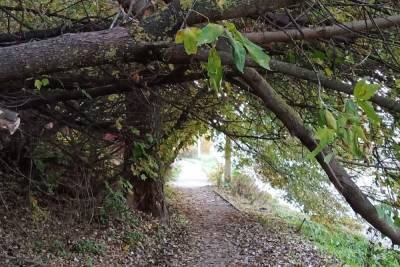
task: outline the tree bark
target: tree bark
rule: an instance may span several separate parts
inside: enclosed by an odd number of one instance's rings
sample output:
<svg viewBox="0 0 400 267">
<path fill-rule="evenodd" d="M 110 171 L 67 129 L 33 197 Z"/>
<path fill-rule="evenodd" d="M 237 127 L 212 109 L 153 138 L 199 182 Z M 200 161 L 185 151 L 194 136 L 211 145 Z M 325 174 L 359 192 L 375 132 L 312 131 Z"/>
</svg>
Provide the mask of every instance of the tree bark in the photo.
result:
<svg viewBox="0 0 400 267">
<path fill-rule="evenodd" d="M 271 59 L 270 64 L 271 70 L 279 72 L 297 78 L 315 83 L 320 83 L 325 89 L 341 92 L 346 94 L 353 95 L 353 91 L 354 85 L 330 78 L 324 75 L 305 68 L 299 67 L 293 64 Z M 208 55 L 208 50 L 200 49 L 196 55 L 192 56 L 187 55 L 182 47 L 178 46 L 174 46 L 167 49 L 165 53 L 169 63 L 178 63 L 182 64 L 185 63 L 190 64 L 191 60 L 196 59 L 200 61 L 207 61 Z M 394 115 L 400 113 L 400 102 L 386 97 L 376 94 L 369 100 L 378 105 Z M 234 60 L 231 54 L 223 51 L 218 51 L 223 64 L 232 66 L 234 69 L 235 65 Z M 259 65 L 252 60 L 246 59 L 246 66 L 255 68 L 259 68 Z"/>
<path fill-rule="evenodd" d="M 128 205 L 132 208 L 147 213 L 151 214 L 156 217 L 163 219 L 167 218 L 167 212 L 164 193 L 164 181 L 163 177 L 156 176 L 141 170 L 139 174 L 133 172 L 132 167 L 135 168 L 145 163 L 141 160 L 148 162 L 147 154 L 151 157 L 156 153 L 153 146 L 149 145 L 148 135 L 154 136 L 157 128 L 156 121 L 155 97 L 145 88 L 134 88 L 126 94 L 125 146 L 124 161 L 124 173 L 125 179 L 129 180 L 133 186 L 133 195 L 128 200 Z M 143 146 L 146 155 L 138 155 L 137 148 L 138 144 Z M 138 131 L 138 134 L 133 134 L 131 130 Z"/>
<path fill-rule="evenodd" d="M 347 201 L 355 212 L 359 214 L 368 222 L 383 234 L 390 238 L 394 244 L 400 245 L 400 232 L 389 224 L 383 219 L 379 217 L 379 214 L 374 206 L 352 180 L 344 168 L 335 157 L 327 164 L 324 159 L 329 153 L 328 149 L 316 155 L 317 160 L 328 176 L 330 180 Z M 265 79 L 255 70 L 247 67 L 243 76 L 244 79 L 252 89 L 254 94 L 258 96 L 263 102 L 266 108 L 272 111 L 277 117 L 282 122 L 292 135 L 297 137 L 305 147 L 312 151 L 317 147 L 318 143 L 313 137 L 312 133 L 305 127 L 298 113 L 289 106 L 280 95 L 278 95 Z"/>
<path fill-rule="evenodd" d="M 184 22 L 188 25 L 209 21 L 216 21 L 226 19 L 245 17 L 255 15 L 260 15 L 268 11 L 273 11 L 281 8 L 303 3 L 305 0 L 225 0 L 222 7 L 218 5 L 218 1 L 212 0 L 185 1 L 188 2 L 193 2 L 194 6 L 185 7 L 181 0 L 173 0 L 171 4 L 166 8 L 144 19 L 140 24 L 148 34 L 158 37 L 173 34 L 181 27 Z M 187 12 L 191 9 L 190 13 Z"/>
<path fill-rule="evenodd" d="M 15 80 L 42 74 L 47 74 L 72 69 L 115 63 L 119 61 L 130 62 L 144 62 L 152 59 L 157 52 L 163 45 L 159 43 L 137 43 L 130 34 L 128 29 L 122 28 L 117 28 L 111 31 L 108 30 L 104 31 L 74 34 L 67 34 L 60 37 L 50 39 L 36 42 L 32 42 L 8 47 L 0 48 L 0 82 L 4 82 L 10 80 Z"/>
<path fill-rule="evenodd" d="M 225 136 L 225 140 L 224 159 L 225 159 L 224 166 L 224 181 L 227 185 L 228 184 L 231 182 L 231 178 L 232 172 L 231 174 L 232 164 L 232 143 L 231 139 L 227 136 Z"/>
<path fill-rule="evenodd" d="M 284 31 L 266 32 L 258 32 L 246 33 L 245 36 L 254 42 L 265 44 L 280 42 L 291 42 L 294 40 L 306 40 L 322 38 L 331 38 L 337 36 L 345 37 L 359 36 L 371 31 L 377 31 L 400 25 L 400 16 L 396 15 L 382 18 L 378 18 L 366 20 L 353 21 L 342 25 L 324 26 L 314 28 L 310 27 L 298 29 L 292 29 Z"/>
<path fill-rule="evenodd" d="M 128 62 L 147 62 L 162 56 L 155 57 L 161 48 L 168 45 L 164 42 L 142 43 L 135 40 L 128 29 L 118 27 L 113 29 L 96 32 L 69 34 L 41 41 L 0 48 L 0 82 L 19 79 L 71 69 L 115 63 L 119 61 Z M 201 0 L 195 2 L 194 11 L 187 18 L 187 23 L 196 23 L 204 21 L 208 17 L 211 21 L 257 14 L 261 12 L 289 6 L 297 2 L 293 0 L 232 0 L 226 1 L 225 7 L 221 9 L 214 0 Z M 173 33 L 181 26 L 187 15 L 179 0 L 175 0 L 167 8 L 160 11 L 140 22 L 140 26 L 147 33 L 158 37 Z"/>
</svg>

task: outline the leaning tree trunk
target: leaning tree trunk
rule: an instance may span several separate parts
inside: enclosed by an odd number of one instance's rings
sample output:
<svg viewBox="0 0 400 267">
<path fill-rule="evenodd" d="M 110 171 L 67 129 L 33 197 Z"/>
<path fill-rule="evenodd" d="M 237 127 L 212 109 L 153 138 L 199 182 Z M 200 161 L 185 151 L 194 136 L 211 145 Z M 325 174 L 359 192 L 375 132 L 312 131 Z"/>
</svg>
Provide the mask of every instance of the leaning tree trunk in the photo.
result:
<svg viewBox="0 0 400 267">
<path fill-rule="evenodd" d="M 156 217 L 163 219 L 167 217 L 167 212 L 164 193 L 164 181 L 163 177 L 159 177 L 159 172 L 151 166 L 143 167 L 144 164 L 148 165 L 152 156 L 154 160 L 155 150 L 155 146 L 149 140 L 149 136 L 153 136 L 156 129 L 155 118 L 157 110 L 155 107 L 157 101 L 154 98 L 145 88 L 134 88 L 126 94 L 125 146 L 124 165 L 124 178 L 131 182 L 133 186 L 133 194 L 128 199 L 128 205 L 132 208 L 147 213 L 151 214 Z M 153 168 L 151 172 L 145 170 Z"/>
<path fill-rule="evenodd" d="M 350 205 L 352 209 L 363 217 L 369 223 L 382 233 L 391 239 L 394 244 L 400 245 L 400 231 L 380 217 L 375 207 L 353 181 L 344 168 L 334 156 L 329 163 L 325 162 L 324 157 L 330 153 L 326 150 L 318 154 L 316 158 L 319 163 L 335 187 Z M 252 89 L 254 94 L 258 96 L 263 102 L 266 108 L 272 111 L 285 126 L 293 136 L 295 136 L 311 151 L 315 149 L 318 145 L 311 132 L 306 128 L 297 112 L 290 106 L 284 100 L 256 70 L 250 68 L 246 68 L 243 78 Z"/>
</svg>

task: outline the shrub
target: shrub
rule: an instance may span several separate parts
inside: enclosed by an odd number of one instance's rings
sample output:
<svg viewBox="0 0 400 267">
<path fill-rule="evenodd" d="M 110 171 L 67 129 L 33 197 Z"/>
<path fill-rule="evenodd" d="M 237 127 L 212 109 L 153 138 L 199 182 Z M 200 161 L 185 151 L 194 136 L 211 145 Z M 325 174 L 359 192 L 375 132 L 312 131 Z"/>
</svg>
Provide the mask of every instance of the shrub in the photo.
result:
<svg viewBox="0 0 400 267">
<path fill-rule="evenodd" d="M 177 166 L 172 166 L 168 168 L 165 174 L 165 181 L 166 183 L 175 181 L 181 173 L 182 169 L 179 165 L 175 165 Z"/>
<path fill-rule="evenodd" d="M 265 193 L 260 190 L 255 183 L 253 179 L 253 178 L 248 175 L 241 172 L 235 171 L 232 176 L 230 184 L 228 185 L 229 189 L 232 193 L 232 194 L 245 198 L 249 200 L 253 203 L 256 201 L 264 201 L 265 199 Z"/>
<path fill-rule="evenodd" d="M 99 219 L 101 223 L 106 223 L 111 220 L 116 219 L 121 221 L 125 221 L 129 219 L 134 219 L 131 211 L 127 204 L 127 201 L 126 197 L 127 193 L 131 190 L 132 186 L 129 182 L 121 178 L 116 184 L 113 189 L 106 181 L 106 186 L 105 195 L 101 206 L 99 210 Z"/>
<path fill-rule="evenodd" d="M 122 238 L 122 241 L 127 245 L 131 246 L 135 246 L 144 239 L 144 234 L 138 231 L 127 231 Z"/>
<path fill-rule="evenodd" d="M 212 184 L 218 186 L 219 188 L 222 184 L 223 171 L 223 167 L 220 165 L 218 165 L 218 166 L 208 173 L 208 178 Z"/>
<path fill-rule="evenodd" d="M 82 254 L 86 253 L 97 254 L 101 254 L 105 249 L 105 247 L 103 245 L 99 244 L 91 240 L 80 240 L 74 244 L 71 249 L 72 252 L 78 253 L 82 253 Z"/>
</svg>

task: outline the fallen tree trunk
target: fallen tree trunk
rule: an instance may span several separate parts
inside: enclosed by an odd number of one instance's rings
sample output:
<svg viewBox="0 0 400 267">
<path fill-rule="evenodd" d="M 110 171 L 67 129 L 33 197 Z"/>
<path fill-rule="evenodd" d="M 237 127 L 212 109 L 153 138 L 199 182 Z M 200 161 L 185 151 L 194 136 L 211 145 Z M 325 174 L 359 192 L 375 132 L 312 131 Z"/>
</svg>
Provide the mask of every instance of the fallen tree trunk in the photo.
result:
<svg viewBox="0 0 400 267">
<path fill-rule="evenodd" d="M 101 65 L 118 62 L 120 60 L 134 62 L 140 62 L 150 60 L 153 54 L 165 45 L 162 43 L 137 43 L 126 28 L 117 28 L 112 30 L 74 34 L 69 34 L 54 38 L 37 42 L 32 42 L 0 49 L 0 82 L 11 80 L 21 79 L 47 73 L 51 73 L 84 67 Z"/>
<path fill-rule="evenodd" d="M 317 155 L 316 159 L 327 174 L 330 180 L 350 205 L 352 209 L 383 234 L 390 238 L 394 244 L 400 245 L 400 232 L 380 217 L 375 207 L 352 180 L 344 168 L 334 156 L 329 163 L 325 163 L 325 156 L 330 152 L 326 150 Z M 313 137 L 311 132 L 306 128 L 297 112 L 285 102 L 283 98 L 278 94 L 274 90 L 264 78 L 255 70 L 250 68 L 246 68 L 243 78 L 251 88 L 254 94 L 258 96 L 263 102 L 266 108 L 272 111 L 285 126 L 293 136 L 297 137 L 305 147 L 312 151 L 317 147 L 318 143 Z"/>
<path fill-rule="evenodd" d="M 239 18 L 255 15 L 260 15 L 268 11 L 274 11 L 280 8 L 287 7 L 297 4 L 301 4 L 305 0 L 232 0 L 222 1 L 220 6 L 216 0 L 207 0 L 187 1 L 184 3 L 180 0 L 174 0 L 168 7 L 143 20 L 139 25 L 144 28 L 145 32 L 158 37 L 173 34 L 185 23 L 188 25 L 209 21 L 214 21 L 226 19 Z"/>
<path fill-rule="evenodd" d="M 291 42 L 294 40 L 306 40 L 322 38 L 331 38 L 337 36 L 346 37 L 359 36 L 367 33 L 371 31 L 379 32 L 381 30 L 400 25 L 400 16 L 398 15 L 381 18 L 377 18 L 366 20 L 353 21 L 339 25 L 303 28 L 299 29 L 292 29 L 284 31 L 274 31 L 245 33 L 245 36 L 254 42 L 265 44 L 279 42 Z"/>
<path fill-rule="evenodd" d="M 148 62 L 168 43 L 162 42 L 142 43 L 134 38 L 128 29 L 118 27 L 111 30 L 73 34 L 69 34 L 41 41 L 0 48 L 0 82 L 19 79 L 44 74 L 67 70 L 113 63 L 120 61 L 127 62 Z M 238 0 L 231 0 L 221 9 L 214 0 L 204 0 L 196 1 L 194 7 L 188 7 L 192 12 L 188 14 L 180 0 L 175 0 L 166 8 L 141 21 L 139 26 L 143 28 L 144 32 L 158 37 L 173 33 L 181 26 L 184 21 L 189 24 L 201 22 L 207 20 L 219 20 L 258 14 L 267 11 L 289 6 L 297 2 L 293 0 L 248 0 L 244 1 Z"/>
</svg>

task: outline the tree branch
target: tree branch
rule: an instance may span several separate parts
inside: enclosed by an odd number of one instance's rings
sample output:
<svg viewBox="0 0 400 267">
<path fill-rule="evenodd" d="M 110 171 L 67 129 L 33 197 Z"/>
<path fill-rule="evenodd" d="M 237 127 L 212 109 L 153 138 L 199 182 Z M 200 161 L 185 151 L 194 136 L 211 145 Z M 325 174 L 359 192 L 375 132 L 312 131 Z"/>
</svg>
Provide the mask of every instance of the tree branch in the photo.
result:
<svg viewBox="0 0 400 267">
<path fill-rule="evenodd" d="M 255 43 L 265 44 L 277 42 L 290 42 L 294 40 L 314 40 L 320 38 L 329 38 L 337 36 L 345 37 L 360 36 L 361 32 L 374 30 L 384 29 L 400 25 L 400 15 L 396 15 L 383 18 L 377 18 L 369 20 L 364 20 L 354 21 L 340 25 L 326 26 L 311 28 L 302 28 L 301 30 L 293 29 L 285 31 L 267 32 L 256 32 L 246 33 L 245 36 Z"/>
<path fill-rule="evenodd" d="M 328 155 L 330 151 L 326 150 L 317 155 L 317 160 L 328 176 L 330 180 L 350 205 L 353 210 L 358 213 L 368 222 L 382 233 L 391 239 L 394 244 L 400 244 L 400 232 L 385 221 L 384 219 L 380 218 L 376 209 L 373 205 L 352 180 L 343 167 L 335 157 L 328 163 L 325 162 L 325 155 Z M 281 96 L 277 94 L 265 79 L 255 70 L 250 68 L 246 68 L 243 78 L 252 89 L 254 94 L 258 96 L 263 102 L 266 108 L 272 111 L 285 126 L 293 136 L 296 136 L 302 143 L 306 147 L 311 151 L 317 147 L 317 142 L 313 137 L 311 132 L 304 125 L 298 113 L 285 103 Z"/>
</svg>

